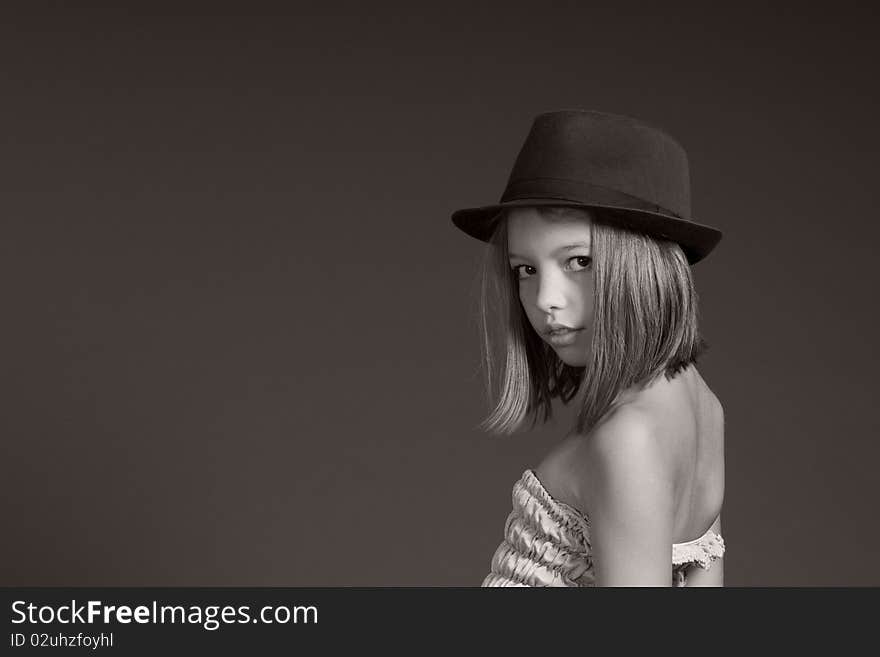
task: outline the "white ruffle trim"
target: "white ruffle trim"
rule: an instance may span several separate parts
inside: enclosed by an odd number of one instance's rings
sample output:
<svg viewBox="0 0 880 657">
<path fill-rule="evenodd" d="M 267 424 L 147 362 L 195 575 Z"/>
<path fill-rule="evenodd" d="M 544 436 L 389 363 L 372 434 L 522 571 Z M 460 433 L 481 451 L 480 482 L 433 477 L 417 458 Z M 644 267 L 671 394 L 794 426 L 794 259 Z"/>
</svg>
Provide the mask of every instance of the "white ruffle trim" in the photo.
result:
<svg viewBox="0 0 880 657">
<path fill-rule="evenodd" d="M 695 542 L 682 544 L 673 544 L 672 561 L 674 566 L 686 563 L 695 563 L 704 569 L 708 569 L 713 561 L 722 557 L 725 550 L 724 540 L 720 535 L 710 532 Z"/>
</svg>

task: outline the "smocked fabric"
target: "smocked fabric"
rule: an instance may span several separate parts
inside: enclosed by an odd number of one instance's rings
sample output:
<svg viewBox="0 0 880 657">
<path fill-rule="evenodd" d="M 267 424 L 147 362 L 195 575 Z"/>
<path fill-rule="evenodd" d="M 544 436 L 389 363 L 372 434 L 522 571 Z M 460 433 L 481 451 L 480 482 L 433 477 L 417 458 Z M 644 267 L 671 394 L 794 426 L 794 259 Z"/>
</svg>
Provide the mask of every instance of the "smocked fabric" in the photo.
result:
<svg viewBox="0 0 880 657">
<path fill-rule="evenodd" d="M 504 538 L 491 559 L 490 572 L 483 580 L 481 587 L 589 587 L 595 584 L 590 535 L 590 519 L 570 505 L 556 500 L 548 493 L 532 470 L 527 469 L 512 488 L 513 509 L 508 516 L 504 528 Z M 672 544 L 672 586 L 685 587 L 690 568 L 698 567 L 708 570 L 713 562 L 723 557 L 725 547 L 723 537 L 710 529 L 703 536 L 685 543 Z"/>
</svg>

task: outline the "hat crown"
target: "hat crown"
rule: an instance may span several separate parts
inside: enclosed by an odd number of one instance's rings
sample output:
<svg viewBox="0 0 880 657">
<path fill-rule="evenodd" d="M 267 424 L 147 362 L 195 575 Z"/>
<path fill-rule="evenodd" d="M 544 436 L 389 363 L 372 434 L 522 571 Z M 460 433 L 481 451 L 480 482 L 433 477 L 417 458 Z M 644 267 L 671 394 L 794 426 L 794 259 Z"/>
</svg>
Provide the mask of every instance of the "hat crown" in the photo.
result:
<svg viewBox="0 0 880 657">
<path fill-rule="evenodd" d="M 689 167 L 686 152 L 680 144 L 665 132 L 630 117 L 593 111 L 566 110 L 546 113 L 537 116 L 515 162 L 501 202 L 534 197 L 536 188 L 553 189 L 552 181 L 563 187 L 582 185 L 623 194 L 663 212 L 687 219 L 691 213 Z"/>
<path fill-rule="evenodd" d="M 698 262 L 714 249 L 723 236 L 720 230 L 694 221 L 691 215 L 689 168 L 685 149 L 667 133 L 632 117 L 589 110 L 564 110 L 541 114 L 536 117 L 515 162 L 500 202 L 493 205 L 460 209 L 452 213 L 452 222 L 464 232 L 482 241 L 490 241 L 506 209 L 517 207 L 557 206 L 586 208 L 601 212 L 601 220 L 622 228 L 677 243 L 691 264 Z"/>
</svg>

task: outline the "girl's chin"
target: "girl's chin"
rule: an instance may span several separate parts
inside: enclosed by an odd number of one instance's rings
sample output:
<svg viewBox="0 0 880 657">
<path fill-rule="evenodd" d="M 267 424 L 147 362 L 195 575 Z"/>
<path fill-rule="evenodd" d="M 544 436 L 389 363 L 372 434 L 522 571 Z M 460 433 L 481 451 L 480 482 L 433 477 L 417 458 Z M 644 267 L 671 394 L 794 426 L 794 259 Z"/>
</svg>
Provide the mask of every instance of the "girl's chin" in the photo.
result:
<svg viewBox="0 0 880 657">
<path fill-rule="evenodd" d="M 583 354 L 572 353 L 571 347 L 555 347 L 554 350 L 558 357 L 567 365 L 574 367 L 585 367 L 587 359 Z"/>
</svg>

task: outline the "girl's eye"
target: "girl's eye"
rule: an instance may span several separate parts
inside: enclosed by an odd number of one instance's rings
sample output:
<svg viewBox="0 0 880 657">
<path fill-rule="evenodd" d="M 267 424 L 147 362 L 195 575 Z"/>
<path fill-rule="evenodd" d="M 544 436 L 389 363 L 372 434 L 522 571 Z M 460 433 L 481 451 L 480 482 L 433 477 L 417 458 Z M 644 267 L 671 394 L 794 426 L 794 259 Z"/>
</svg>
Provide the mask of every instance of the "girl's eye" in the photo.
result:
<svg viewBox="0 0 880 657">
<path fill-rule="evenodd" d="M 576 267 L 575 271 L 580 271 L 586 269 L 590 267 L 592 263 L 592 258 L 588 256 L 574 256 L 576 257 L 569 258 L 569 262 L 576 261 Z"/>
<path fill-rule="evenodd" d="M 568 262 L 575 260 L 579 261 L 573 266 L 581 268 L 573 271 L 583 271 L 590 268 L 593 264 L 593 259 L 589 256 L 574 256 L 565 261 Z M 529 277 L 536 269 L 530 265 L 515 265 L 512 269 L 517 278 L 521 280 L 528 277 L 521 273 L 520 268 L 530 269 Z"/>
<path fill-rule="evenodd" d="M 517 265 L 512 268 L 518 279 L 522 279 L 526 277 L 535 273 L 535 268 L 529 265 Z M 524 270 L 530 270 L 525 274 Z"/>
</svg>

